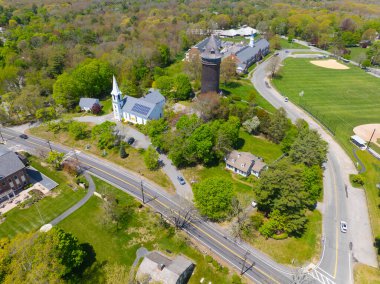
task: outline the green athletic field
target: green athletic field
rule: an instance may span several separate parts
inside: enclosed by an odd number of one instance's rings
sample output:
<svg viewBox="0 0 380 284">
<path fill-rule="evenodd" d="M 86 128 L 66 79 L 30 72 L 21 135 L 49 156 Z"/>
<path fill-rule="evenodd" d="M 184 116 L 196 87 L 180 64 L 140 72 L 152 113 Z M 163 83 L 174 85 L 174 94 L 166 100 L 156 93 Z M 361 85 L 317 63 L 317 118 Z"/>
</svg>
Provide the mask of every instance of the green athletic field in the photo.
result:
<svg viewBox="0 0 380 284">
<path fill-rule="evenodd" d="M 288 97 L 293 102 L 300 105 L 309 112 L 320 120 L 330 131 L 334 133 L 338 141 L 350 152 L 351 147 L 349 141 L 349 137 L 353 134 L 352 129 L 358 125 L 370 123 L 380 123 L 380 78 L 373 77 L 357 67 L 352 66 L 347 70 L 336 70 L 319 67 L 310 63 L 310 59 L 300 59 L 288 58 L 283 62 L 283 66 L 279 73 L 278 78 L 274 79 L 274 84 L 281 94 Z M 304 95 L 300 98 L 299 93 L 304 90 Z"/>
</svg>

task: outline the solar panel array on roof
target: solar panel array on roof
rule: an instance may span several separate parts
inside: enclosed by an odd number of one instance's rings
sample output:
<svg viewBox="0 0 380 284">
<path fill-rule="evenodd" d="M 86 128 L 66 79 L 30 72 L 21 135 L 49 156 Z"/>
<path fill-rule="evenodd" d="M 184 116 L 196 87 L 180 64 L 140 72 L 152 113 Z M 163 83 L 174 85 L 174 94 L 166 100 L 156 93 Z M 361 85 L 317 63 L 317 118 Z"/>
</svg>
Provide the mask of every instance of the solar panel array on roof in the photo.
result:
<svg viewBox="0 0 380 284">
<path fill-rule="evenodd" d="M 133 107 L 132 110 L 133 111 L 143 115 L 147 115 L 149 113 L 150 109 L 149 107 L 136 103 Z"/>
</svg>

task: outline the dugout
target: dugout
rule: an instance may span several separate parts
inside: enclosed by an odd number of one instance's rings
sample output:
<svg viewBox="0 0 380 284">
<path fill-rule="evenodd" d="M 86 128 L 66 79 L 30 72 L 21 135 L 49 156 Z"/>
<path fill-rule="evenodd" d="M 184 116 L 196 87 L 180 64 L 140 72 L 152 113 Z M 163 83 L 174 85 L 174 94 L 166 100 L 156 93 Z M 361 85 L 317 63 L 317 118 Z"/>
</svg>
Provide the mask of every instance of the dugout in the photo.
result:
<svg viewBox="0 0 380 284">
<path fill-rule="evenodd" d="M 351 137 L 351 142 L 361 149 L 361 150 L 365 150 L 367 148 L 366 141 L 365 141 L 360 137 L 358 135 L 354 135 L 352 136 Z"/>
</svg>

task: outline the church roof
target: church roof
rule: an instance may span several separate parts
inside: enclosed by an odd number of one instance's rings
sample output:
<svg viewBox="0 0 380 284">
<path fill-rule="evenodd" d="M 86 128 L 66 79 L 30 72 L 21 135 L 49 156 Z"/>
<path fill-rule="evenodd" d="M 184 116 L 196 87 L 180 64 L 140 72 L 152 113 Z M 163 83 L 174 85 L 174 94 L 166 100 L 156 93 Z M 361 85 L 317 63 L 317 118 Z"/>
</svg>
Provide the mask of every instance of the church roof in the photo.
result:
<svg viewBox="0 0 380 284">
<path fill-rule="evenodd" d="M 222 55 L 219 50 L 219 47 L 216 36 L 215 35 L 211 35 L 211 36 L 205 47 L 205 49 L 202 53 L 201 56 L 202 58 L 213 59 L 218 59 L 222 58 Z"/>
<path fill-rule="evenodd" d="M 137 98 L 129 96 L 125 96 L 123 100 L 123 106 L 122 108 L 123 112 L 129 113 L 148 120 L 150 116 L 156 107 L 162 107 L 158 104 L 166 100 L 157 89 L 150 89 L 147 95 L 141 98 Z"/>
</svg>

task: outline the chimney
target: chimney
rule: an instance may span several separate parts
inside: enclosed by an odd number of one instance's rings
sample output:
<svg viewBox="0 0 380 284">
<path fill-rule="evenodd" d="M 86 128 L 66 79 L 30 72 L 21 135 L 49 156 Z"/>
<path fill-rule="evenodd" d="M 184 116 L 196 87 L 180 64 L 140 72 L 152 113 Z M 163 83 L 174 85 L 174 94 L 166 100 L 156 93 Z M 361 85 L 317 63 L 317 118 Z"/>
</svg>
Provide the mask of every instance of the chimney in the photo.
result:
<svg viewBox="0 0 380 284">
<path fill-rule="evenodd" d="M 254 35 L 252 34 L 251 33 L 249 45 L 250 47 L 254 47 L 255 43 L 254 45 Z"/>
</svg>

